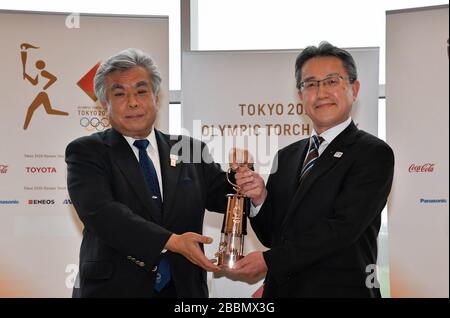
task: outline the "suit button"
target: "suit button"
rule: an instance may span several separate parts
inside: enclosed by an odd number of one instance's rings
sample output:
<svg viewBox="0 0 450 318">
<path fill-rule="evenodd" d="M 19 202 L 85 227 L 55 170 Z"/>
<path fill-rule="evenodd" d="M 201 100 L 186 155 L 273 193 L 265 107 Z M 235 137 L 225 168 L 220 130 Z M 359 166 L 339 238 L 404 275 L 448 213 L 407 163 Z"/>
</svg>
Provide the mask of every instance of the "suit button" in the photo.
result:
<svg viewBox="0 0 450 318">
<path fill-rule="evenodd" d="M 142 262 L 137 262 L 137 263 L 140 267 L 144 267 L 145 265 L 145 263 L 141 261 Z"/>
<path fill-rule="evenodd" d="M 127 259 L 130 260 L 133 258 L 131 256 L 127 256 Z"/>
<path fill-rule="evenodd" d="M 152 272 L 156 272 L 158 268 L 158 266 L 154 266 L 152 269 Z"/>
</svg>

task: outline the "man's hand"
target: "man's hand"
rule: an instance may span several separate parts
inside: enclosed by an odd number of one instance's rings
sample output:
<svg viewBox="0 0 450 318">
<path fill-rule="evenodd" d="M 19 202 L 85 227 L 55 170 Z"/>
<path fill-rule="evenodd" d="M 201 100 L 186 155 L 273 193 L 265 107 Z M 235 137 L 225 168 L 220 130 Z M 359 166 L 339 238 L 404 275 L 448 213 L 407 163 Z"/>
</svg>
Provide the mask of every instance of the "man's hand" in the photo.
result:
<svg viewBox="0 0 450 318">
<path fill-rule="evenodd" d="M 265 260 L 261 251 L 256 251 L 249 254 L 237 262 L 235 264 L 233 269 L 225 269 L 225 272 L 238 279 L 250 282 L 256 282 L 265 276 L 268 270 Z"/>
<path fill-rule="evenodd" d="M 199 234 L 191 232 L 187 232 L 180 235 L 174 234 L 171 235 L 165 246 L 166 249 L 172 252 L 181 254 L 193 263 L 199 266 L 208 271 L 215 272 L 219 271 L 221 269 L 207 258 L 205 256 L 199 245 L 201 243 L 206 244 L 210 244 L 213 240 L 209 237 L 203 236 Z"/>
<path fill-rule="evenodd" d="M 264 202 L 267 196 L 267 190 L 266 190 L 263 178 L 257 173 L 253 171 L 246 166 L 240 166 L 237 171 L 235 177 L 237 186 L 240 188 L 241 192 L 251 199 L 254 206 L 258 206 Z"/>
</svg>

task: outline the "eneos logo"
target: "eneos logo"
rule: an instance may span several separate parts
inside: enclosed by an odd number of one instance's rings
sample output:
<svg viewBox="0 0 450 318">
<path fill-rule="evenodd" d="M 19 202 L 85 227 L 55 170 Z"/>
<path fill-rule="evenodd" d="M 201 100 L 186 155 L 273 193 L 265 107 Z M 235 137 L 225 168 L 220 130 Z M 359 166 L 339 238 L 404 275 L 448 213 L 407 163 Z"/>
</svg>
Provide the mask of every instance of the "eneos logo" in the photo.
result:
<svg viewBox="0 0 450 318">
<path fill-rule="evenodd" d="M 51 205 L 55 204 L 55 200 L 45 199 L 38 200 L 34 199 L 30 199 L 27 201 L 29 205 Z"/>
</svg>

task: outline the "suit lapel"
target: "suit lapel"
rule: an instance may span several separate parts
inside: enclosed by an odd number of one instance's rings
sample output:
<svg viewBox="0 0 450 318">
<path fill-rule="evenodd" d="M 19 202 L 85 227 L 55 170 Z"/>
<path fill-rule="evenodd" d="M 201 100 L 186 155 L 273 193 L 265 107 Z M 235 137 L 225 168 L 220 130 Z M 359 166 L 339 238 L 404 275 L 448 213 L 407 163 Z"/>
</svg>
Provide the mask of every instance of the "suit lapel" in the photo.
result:
<svg viewBox="0 0 450 318">
<path fill-rule="evenodd" d="M 112 158 L 121 171 L 125 179 L 127 180 L 131 187 L 139 198 L 145 205 L 150 216 L 156 223 L 161 224 L 162 218 L 158 208 L 151 200 L 151 194 L 146 183 L 138 161 L 126 140 L 122 135 L 113 129 L 108 131 L 105 143 L 111 147 Z"/>
<path fill-rule="evenodd" d="M 341 133 L 335 138 L 316 161 L 314 166 L 309 174 L 297 188 L 288 210 L 285 218 L 283 222 L 283 226 L 286 225 L 290 215 L 295 212 L 302 201 L 308 193 L 313 184 L 323 175 L 337 164 L 342 157 L 335 156 L 336 153 L 341 152 L 344 156 L 347 149 L 354 141 L 357 128 L 352 121 L 351 124 Z"/>
<path fill-rule="evenodd" d="M 166 221 L 171 209 L 172 205 L 175 199 L 177 185 L 181 168 L 181 166 L 178 162 L 175 166 L 171 165 L 171 160 L 170 156 L 171 146 L 170 142 L 167 136 L 166 136 L 157 130 L 155 130 L 156 137 L 158 145 L 158 149 L 162 176 L 163 192 L 163 217 Z"/>
</svg>

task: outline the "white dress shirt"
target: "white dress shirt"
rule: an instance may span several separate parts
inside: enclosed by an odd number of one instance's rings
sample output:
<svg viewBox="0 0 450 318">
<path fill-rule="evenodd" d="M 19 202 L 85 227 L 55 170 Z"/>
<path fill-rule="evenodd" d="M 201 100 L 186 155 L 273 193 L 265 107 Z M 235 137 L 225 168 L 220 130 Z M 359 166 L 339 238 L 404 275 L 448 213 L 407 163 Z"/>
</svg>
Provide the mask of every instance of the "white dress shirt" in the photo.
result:
<svg viewBox="0 0 450 318">
<path fill-rule="evenodd" d="M 349 126 L 352 120 L 351 116 L 347 120 L 327 130 L 321 134 L 319 135 L 324 139 L 320 145 L 318 152 L 319 153 L 319 157 L 333 140 L 343 131 Z M 314 128 L 310 137 L 311 138 L 312 136 L 317 135 L 317 133 Z"/>
<path fill-rule="evenodd" d="M 161 167 L 159 157 L 159 152 L 154 129 L 152 129 L 150 135 L 146 138 L 150 143 L 147 149 L 147 153 L 152 161 L 156 171 L 161 194 L 161 199 L 163 202 L 163 193 L 162 180 Z M 129 144 L 135 155 L 137 160 L 139 161 L 139 149 L 135 146 L 133 144 L 136 139 L 128 136 L 123 136 Z"/>
</svg>

